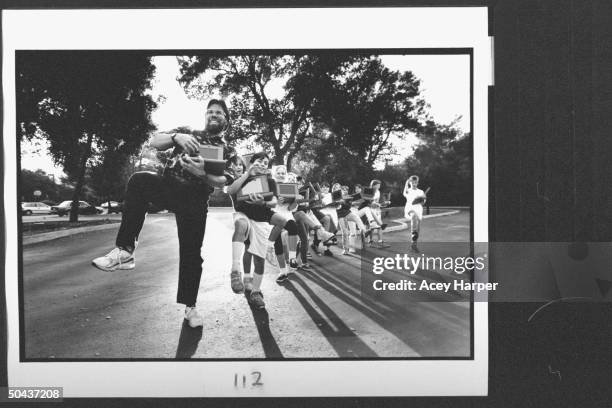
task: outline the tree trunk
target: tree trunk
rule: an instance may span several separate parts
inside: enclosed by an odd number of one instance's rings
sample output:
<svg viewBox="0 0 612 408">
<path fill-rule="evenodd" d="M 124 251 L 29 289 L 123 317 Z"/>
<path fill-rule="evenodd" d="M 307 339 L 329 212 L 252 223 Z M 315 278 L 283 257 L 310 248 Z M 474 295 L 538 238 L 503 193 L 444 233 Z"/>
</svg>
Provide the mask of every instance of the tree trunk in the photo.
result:
<svg viewBox="0 0 612 408">
<path fill-rule="evenodd" d="M 292 163 L 293 160 L 297 151 L 293 150 L 288 154 L 286 164 L 287 172 L 289 172 L 291 171 Z"/>
<path fill-rule="evenodd" d="M 72 202 L 69 222 L 78 222 L 78 216 L 79 200 L 82 189 L 84 182 L 87 161 L 91 153 L 91 148 L 93 136 L 90 132 L 87 138 L 87 142 L 84 150 L 82 154 L 78 178 L 77 183 L 74 190 L 72 198 Z"/>
</svg>

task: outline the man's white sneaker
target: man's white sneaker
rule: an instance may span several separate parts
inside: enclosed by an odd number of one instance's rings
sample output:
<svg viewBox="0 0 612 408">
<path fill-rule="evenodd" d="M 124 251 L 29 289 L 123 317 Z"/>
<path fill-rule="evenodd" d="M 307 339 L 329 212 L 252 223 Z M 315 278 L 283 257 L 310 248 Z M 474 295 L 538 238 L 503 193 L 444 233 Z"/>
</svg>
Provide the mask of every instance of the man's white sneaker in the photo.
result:
<svg viewBox="0 0 612 408">
<path fill-rule="evenodd" d="M 104 256 L 96 258 L 92 262 L 93 265 L 102 270 L 107 271 L 113 271 L 119 269 L 133 269 L 135 266 L 135 259 L 134 254 L 117 247 Z"/>
<path fill-rule="evenodd" d="M 186 306 L 184 319 L 187 320 L 188 323 L 191 328 L 194 328 L 199 326 L 203 326 L 203 319 L 198 313 L 196 308 L 194 307 L 187 307 Z"/>
</svg>

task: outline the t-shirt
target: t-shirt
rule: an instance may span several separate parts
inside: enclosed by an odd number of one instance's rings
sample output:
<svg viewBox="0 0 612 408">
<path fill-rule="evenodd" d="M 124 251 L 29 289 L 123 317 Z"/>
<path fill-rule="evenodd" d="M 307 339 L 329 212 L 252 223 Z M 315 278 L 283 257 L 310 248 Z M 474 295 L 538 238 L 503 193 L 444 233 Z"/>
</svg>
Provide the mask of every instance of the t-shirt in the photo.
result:
<svg viewBox="0 0 612 408">
<path fill-rule="evenodd" d="M 415 189 L 409 188 L 407 191 L 407 205 L 412 205 L 412 203 L 416 198 L 425 196 L 425 193 L 420 189 Z"/>
<path fill-rule="evenodd" d="M 381 194 L 380 195 L 380 190 L 377 190 L 374 194 L 372 200 L 372 202 L 378 203 L 380 202 L 380 198 Z"/>
<path fill-rule="evenodd" d="M 338 217 L 341 218 L 346 217 L 351 211 L 351 209 L 353 205 L 353 201 L 359 200 L 361 199 L 361 195 L 360 193 L 356 193 L 352 195 L 349 198 L 342 201 L 340 206 L 337 211 Z"/>
<path fill-rule="evenodd" d="M 204 180 L 194 175 L 183 169 L 178 158 L 185 152 L 180 146 L 175 146 L 172 151 L 170 158 L 167 159 L 163 172 L 163 176 L 175 183 L 190 187 L 198 188 L 202 192 L 208 195 L 214 191 L 213 187 L 206 184 Z M 192 134 L 197 139 L 200 144 L 219 146 L 223 146 L 223 158 L 226 162 L 226 167 L 224 173 L 226 179 L 226 185 L 232 184 L 234 178 L 233 173 L 230 167 L 230 162 L 237 154 L 236 150 L 232 147 L 227 145 L 221 136 L 217 135 L 212 135 L 204 130 L 195 130 L 179 128 L 171 131 L 171 132 Z"/>
<path fill-rule="evenodd" d="M 266 205 L 259 205 L 250 203 L 246 201 L 238 201 L 236 195 L 232 195 L 232 199 L 235 211 L 244 213 L 250 220 L 261 222 L 269 222 L 274 213 L 271 208 Z M 270 190 L 276 197 L 276 182 L 269 174 L 267 179 Z M 250 176 L 244 181 L 243 185 L 252 180 L 255 176 Z"/>
</svg>

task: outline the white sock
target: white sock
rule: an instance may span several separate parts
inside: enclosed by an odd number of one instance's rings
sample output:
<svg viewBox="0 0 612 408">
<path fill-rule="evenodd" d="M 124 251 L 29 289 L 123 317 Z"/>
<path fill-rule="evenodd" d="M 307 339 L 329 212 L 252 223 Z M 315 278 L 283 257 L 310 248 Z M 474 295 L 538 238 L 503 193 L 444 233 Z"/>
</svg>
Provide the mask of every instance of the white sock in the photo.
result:
<svg viewBox="0 0 612 408">
<path fill-rule="evenodd" d="M 232 271 L 238 271 L 243 272 L 243 257 L 245 246 L 243 242 L 232 242 Z"/>
<path fill-rule="evenodd" d="M 253 275 L 253 291 L 259 291 L 260 289 L 263 278 L 263 274 L 259 274 L 255 273 Z"/>
<path fill-rule="evenodd" d="M 279 275 L 287 275 L 287 267 L 282 267 L 284 268 L 279 268 L 280 270 Z"/>
<path fill-rule="evenodd" d="M 290 250 L 288 251 L 289 253 L 289 259 L 295 259 L 296 257 L 296 251 L 292 251 Z"/>
</svg>

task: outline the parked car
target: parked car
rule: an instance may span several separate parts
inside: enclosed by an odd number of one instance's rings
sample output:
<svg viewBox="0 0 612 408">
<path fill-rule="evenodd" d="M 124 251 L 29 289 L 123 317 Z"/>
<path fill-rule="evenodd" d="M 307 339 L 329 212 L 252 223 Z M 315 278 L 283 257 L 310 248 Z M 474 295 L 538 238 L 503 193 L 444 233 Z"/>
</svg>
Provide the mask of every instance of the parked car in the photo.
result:
<svg viewBox="0 0 612 408">
<path fill-rule="evenodd" d="M 110 208 L 109 206 L 109 202 L 104 202 L 100 204 L 100 207 L 107 211 L 108 214 L 115 213 L 121 213 L 123 209 L 123 203 L 118 202 L 114 201 L 110 201 Z"/>
<path fill-rule="evenodd" d="M 102 213 L 102 210 L 95 207 L 84 201 L 79 201 L 78 214 L 85 215 L 98 214 Z M 51 207 L 51 211 L 59 216 L 63 216 L 70 213 L 72 201 L 64 201 L 58 205 Z"/>
<path fill-rule="evenodd" d="M 21 202 L 22 215 L 43 214 L 51 214 L 52 212 L 51 207 L 44 203 L 40 202 Z"/>
</svg>

